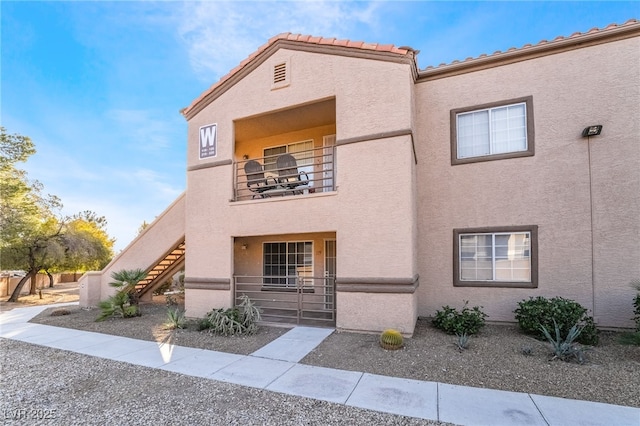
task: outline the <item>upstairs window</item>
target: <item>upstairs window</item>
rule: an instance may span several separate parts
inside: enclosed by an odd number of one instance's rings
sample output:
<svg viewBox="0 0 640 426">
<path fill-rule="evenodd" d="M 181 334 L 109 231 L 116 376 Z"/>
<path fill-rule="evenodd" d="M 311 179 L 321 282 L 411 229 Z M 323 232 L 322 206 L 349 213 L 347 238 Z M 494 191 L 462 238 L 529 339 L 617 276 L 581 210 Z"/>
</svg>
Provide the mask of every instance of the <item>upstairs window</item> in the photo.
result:
<svg viewBox="0 0 640 426">
<path fill-rule="evenodd" d="M 532 98 L 528 97 L 494 104 L 489 104 L 453 110 L 451 112 L 452 139 L 451 143 L 452 157 L 452 165 L 464 163 L 534 155 L 533 121 Z"/>
</svg>

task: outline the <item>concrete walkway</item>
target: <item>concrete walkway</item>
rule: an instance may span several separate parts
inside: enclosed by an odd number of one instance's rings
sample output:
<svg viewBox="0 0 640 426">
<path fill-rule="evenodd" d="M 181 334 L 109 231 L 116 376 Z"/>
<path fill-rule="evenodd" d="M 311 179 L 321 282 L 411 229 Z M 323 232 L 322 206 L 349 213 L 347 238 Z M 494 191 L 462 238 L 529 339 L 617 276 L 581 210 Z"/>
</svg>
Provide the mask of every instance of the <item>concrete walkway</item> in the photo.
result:
<svg viewBox="0 0 640 426">
<path fill-rule="evenodd" d="M 640 426 L 640 408 L 622 406 L 544 396 L 405 379 L 305 365 L 297 363 L 334 330 L 306 327 L 296 327 L 252 354 L 246 356 L 158 343 L 102 334 L 29 323 L 30 319 L 53 305 L 14 309 L 0 315 L 0 337 L 153 368 L 204 378 L 389 413 L 464 425 L 595 425 Z"/>
</svg>

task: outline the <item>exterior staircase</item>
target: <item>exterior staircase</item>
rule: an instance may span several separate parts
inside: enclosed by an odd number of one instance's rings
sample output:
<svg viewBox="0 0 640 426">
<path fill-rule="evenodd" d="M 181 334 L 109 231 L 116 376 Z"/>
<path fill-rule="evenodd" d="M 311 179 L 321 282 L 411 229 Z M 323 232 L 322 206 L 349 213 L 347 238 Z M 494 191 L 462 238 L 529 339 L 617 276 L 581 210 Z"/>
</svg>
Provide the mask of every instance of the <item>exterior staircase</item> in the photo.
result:
<svg viewBox="0 0 640 426">
<path fill-rule="evenodd" d="M 147 276 L 136 285 L 136 292 L 140 297 L 158 287 L 182 268 L 185 262 L 185 242 L 183 240 L 174 247 L 168 252 L 148 271 Z"/>
</svg>

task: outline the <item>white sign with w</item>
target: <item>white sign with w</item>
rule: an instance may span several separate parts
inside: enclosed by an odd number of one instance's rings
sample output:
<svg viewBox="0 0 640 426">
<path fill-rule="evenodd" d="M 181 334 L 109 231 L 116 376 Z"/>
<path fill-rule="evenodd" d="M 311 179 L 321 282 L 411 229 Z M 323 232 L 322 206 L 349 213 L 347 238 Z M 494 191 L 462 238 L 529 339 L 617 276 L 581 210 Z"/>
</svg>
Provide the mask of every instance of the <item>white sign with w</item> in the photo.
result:
<svg viewBox="0 0 640 426">
<path fill-rule="evenodd" d="M 217 153 L 217 124 L 211 124 L 204 126 L 200 127 L 199 132 L 199 145 L 200 159 L 212 157 L 216 157 Z"/>
</svg>

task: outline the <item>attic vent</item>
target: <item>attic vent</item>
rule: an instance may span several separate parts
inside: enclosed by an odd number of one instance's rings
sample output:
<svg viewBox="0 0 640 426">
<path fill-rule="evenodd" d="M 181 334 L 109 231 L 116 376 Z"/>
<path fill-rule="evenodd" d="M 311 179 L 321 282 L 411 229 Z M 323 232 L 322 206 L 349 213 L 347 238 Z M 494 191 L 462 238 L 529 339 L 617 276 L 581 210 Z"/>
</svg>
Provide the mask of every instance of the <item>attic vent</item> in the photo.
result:
<svg viewBox="0 0 640 426">
<path fill-rule="evenodd" d="M 273 74 L 272 89 L 276 89 L 288 86 L 289 85 L 290 65 L 289 61 L 285 61 L 283 62 L 279 62 L 273 65 Z"/>
<path fill-rule="evenodd" d="M 284 82 L 286 79 L 286 62 L 284 63 L 276 64 L 274 67 L 274 74 L 273 83 L 276 84 Z"/>
</svg>

